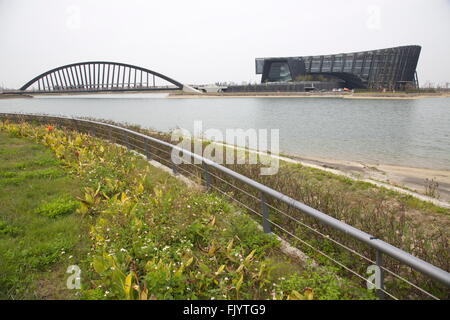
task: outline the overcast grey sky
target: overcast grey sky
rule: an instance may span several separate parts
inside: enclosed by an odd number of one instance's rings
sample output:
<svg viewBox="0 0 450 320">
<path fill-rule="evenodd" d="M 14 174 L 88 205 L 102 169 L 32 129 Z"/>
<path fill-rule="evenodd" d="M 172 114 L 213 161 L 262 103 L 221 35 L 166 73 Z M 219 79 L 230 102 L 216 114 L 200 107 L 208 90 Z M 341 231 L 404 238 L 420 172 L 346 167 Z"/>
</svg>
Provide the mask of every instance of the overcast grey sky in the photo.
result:
<svg viewBox="0 0 450 320">
<path fill-rule="evenodd" d="M 70 63 L 93 60 L 105 60 L 134 64 L 160 72 L 184 83 L 212 83 L 218 81 L 259 81 L 259 76 L 255 75 L 254 62 L 255 57 L 274 56 L 294 56 L 359 51 L 402 45 L 416 44 L 423 46 L 418 68 L 419 81 L 423 84 L 427 81 L 443 83 L 450 80 L 450 0 L 316 0 L 312 1 L 290 0 L 228 0 L 224 1 L 202 0 L 173 0 L 155 1 L 121 0 L 0 0 L 0 85 L 17 88 L 35 76 L 51 68 Z"/>
</svg>

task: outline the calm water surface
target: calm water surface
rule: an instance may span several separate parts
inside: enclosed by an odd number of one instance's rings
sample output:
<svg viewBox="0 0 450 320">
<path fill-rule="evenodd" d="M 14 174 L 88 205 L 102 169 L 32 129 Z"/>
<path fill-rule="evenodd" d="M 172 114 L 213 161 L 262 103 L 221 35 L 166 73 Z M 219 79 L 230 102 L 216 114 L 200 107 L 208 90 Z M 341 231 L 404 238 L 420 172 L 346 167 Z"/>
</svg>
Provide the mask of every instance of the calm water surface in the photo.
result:
<svg viewBox="0 0 450 320">
<path fill-rule="evenodd" d="M 222 130 L 229 128 L 280 129 L 280 151 L 289 154 L 408 166 L 450 170 L 450 98 L 432 98 L 412 100 L 373 100 L 318 98 L 226 98 L 172 99 L 135 95 L 123 95 L 118 97 L 84 98 L 45 98 L 0 100 L 0 112 L 17 112 L 40 113 L 71 116 L 88 116 L 132 123 L 162 131 L 168 131 L 177 127 L 185 128 L 191 131 L 195 120 L 203 120 L 203 129 L 216 128 Z"/>
</svg>

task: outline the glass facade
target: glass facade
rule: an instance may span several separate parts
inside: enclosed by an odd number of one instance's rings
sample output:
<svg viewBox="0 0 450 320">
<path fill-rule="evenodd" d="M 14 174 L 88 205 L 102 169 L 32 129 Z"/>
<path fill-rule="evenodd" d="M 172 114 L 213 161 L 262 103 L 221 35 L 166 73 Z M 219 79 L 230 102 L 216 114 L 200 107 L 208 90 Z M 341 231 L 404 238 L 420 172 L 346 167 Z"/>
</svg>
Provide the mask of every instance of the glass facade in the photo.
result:
<svg viewBox="0 0 450 320">
<path fill-rule="evenodd" d="M 286 62 L 271 62 L 269 69 L 268 78 L 268 82 L 290 81 L 292 81 L 292 78 L 288 63 Z"/>
<path fill-rule="evenodd" d="M 345 53 L 333 55 L 317 56 L 307 56 L 283 58 L 260 58 L 256 59 L 256 74 L 263 74 L 264 82 L 287 81 L 291 81 L 297 77 L 309 74 L 319 74 L 330 75 L 344 80 L 348 88 L 396 89 L 410 87 L 417 87 L 416 72 L 417 64 L 421 49 L 421 46 L 403 46 L 399 47 L 352 53 Z M 287 63 L 288 59 L 300 59 L 304 62 L 305 70 L 305 74 L 296 74 L 291 71 Z M 270 68 L 265 67 L 266 63 L 272 64 Z"/>
</svg>

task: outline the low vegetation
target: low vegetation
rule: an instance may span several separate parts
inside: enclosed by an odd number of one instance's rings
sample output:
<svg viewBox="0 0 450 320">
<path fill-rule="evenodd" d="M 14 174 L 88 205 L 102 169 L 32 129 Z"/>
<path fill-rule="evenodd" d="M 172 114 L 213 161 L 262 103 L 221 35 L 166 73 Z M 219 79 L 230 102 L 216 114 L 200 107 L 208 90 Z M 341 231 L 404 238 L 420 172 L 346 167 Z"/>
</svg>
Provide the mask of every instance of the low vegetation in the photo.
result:
<svg viewBox="0 0 450 320">
<path fill-rule="evenodd" d="M 358 283 L 337 276 L 337 269 L 328 266 L 314 267 L 308 263 L 299 263 L 281 253 L 279 241 L 271 235 L 263 234 L 252 219 L 219 195 L 188 187 L 170 175 L 151 166 L 139 156 L 121 147 L 87 135 L 48 126 L 38 126 L 26 123 L 16 124 L 0 121 L 0 146 L 1 168 L 0 200 L 3 205 L 0 218 L 0 298 L 60 298 L 75 297 L 86 299 L 372 299 L 374 295 Z M 75 294 L 65 288 L 65 272 L 68 266 L 78 264 L 82 271 L 82 289 Z"/>
<path fill-rule="evenodd" d="M 85 232 L 80 223 L 80 219 L 73 215 L 62 216 L 57 219 L 49 219 L 46 215 L 56 214 L 56 210 L 48 211 L 42 209 L 46 207 L 44 200 L 59 203 L 69 198 L 74 199 L 80 194 L 80 180 L 64 170 L 51 150 L 28 139 L 19 138 L 16 131 L 8 132 L 0 131 L 0 299 L 35 299 L 51 297 L 56 298 L 71 298 L 70 294 L 65 288 L 64 276 L 65 268 L 68 264 L 79 263 L 75 257 L 80 248 L 82 242 L 79 235 Z M 48 278 L 53 278 L 52 283 L 48 282 Z M 39 215 L 36 210 L 45 214 Z"/>
<path fill-rule="evenodd" d="M 450 210 L 416 198 L 364 182 L 357 181 L 321 170 L 290 163 L 281 162 L 280 171 L 274 176 L 260 176 L 260 165 L 226 165 L 231 169 L 260 182 L 370 234 L 449 272 L 450 270 Z M 297 211 L 269 198 L 269 204 L 281 210 L 315 230 L 311 230 L 302 226 L 274 210 L 270 210 L 271 220 L 308 242 L 309 246 L 292 238 L 286 237 L 316 260 L 329 265 L 336 265 L 309 247 L 311 245 L 346 265 L 360 274 L 364 274 L 369 263 L 339 246 L 328 238 L 333 239 L 374 261 L 376 253 L 372 249 L 353 240 L 344 234 L 325 226 Z M 258 212 L 260 204 L 252 198 L 260 196 L 249 187 L 213 170 L 212 184 L 233 198 L 238 200 Z M 389 257 L 385 257 L 384 264 L 388 269 L 406 278 L 437 296 L 443 298 L 450 298 L 447 288 L 402 265 Z M 400 298 L 422 298 L 427 297 L 390 274 L 386 275 L 386 287 Z M 133 125 L 123 124 L 120 125 L 171 143 L 170 135 L 141 128 Z M 170 153 L 160 151 L 161 146 L 154 146 L 152 152 L 168 164 L 170 160 Z M 191 165 L 181 165 L 180 169 L 195 175 L 201 181 L 200 171 Z M 338 274 L 343 277 L 353 276 L 341 268 Z M 245 191 L 253 197 L 238 191 L 235 187 Z M 360 280 L 361 287 L 365 285 L 365 280 Z M 327 237 L 317 234 L 318 231 Z M 134 142 L 138 147 L 140 142 Z M 209 143 L 205 141 L 204 148 Z"/>
<path fill-rule="evenodd" d="M 428 179 L 425 179 L 425 195 L 438 199 L 439 199 L 440 195 L 439 194 L 439 184 L 438 182 L 433 179 L 435 178 L 430 179 L 426 178 Z"/>
</svg>

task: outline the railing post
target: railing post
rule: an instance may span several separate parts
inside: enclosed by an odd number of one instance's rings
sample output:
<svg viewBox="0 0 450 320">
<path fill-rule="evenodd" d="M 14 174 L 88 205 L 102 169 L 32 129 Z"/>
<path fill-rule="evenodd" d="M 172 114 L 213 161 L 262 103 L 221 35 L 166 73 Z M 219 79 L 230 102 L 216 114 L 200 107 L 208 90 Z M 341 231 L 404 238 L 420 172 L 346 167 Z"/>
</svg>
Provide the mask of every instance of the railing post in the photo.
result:
<svg viewBox="0 0 450 320">
<path fill-rule="evenodd" d="M 376 253 L 376 264 L 379 270 L 379 274 L 378 285 L 376 289 L 376 294 L 380 300 L 385 298 L 384 291 L 384 278 L 383 261 L 382 252 L 379 250 L 377 250 Z"/>
<path fill-rule="evenodd" d="M 113 142 L 112 135 L 112 131 L 111 127 L 108 127 L 108 138 L 111 143 Z"/>
<path fill-rule="evenodd" d="M 177 166 L 175 162 L 173 161 L 172 156 L 171 157 L 171 161 L 173 174 L 176 175 L 178 174 L 177 170 Z M 174 153 L 172 148 L 172 153 L 170 154 L 173 155 Z"/>
<path fill-rule="evenodd" d="M 145 139 L 144 146 L 145 153 L 147 160 L 151 160 L 152 159 L 150 150 L 149 146 L 149 142 L 148 139 Z"/>
<path fill-rule="evenodd" d="M 208 170 L 208 166 L 205 161 L 202 161 L 203 173 L 205 184 L 206 189 L 208 190 L 210 189 L 211 181 L 211 177 Z"/>
<path fill-rule="evenodd" d="M 78 132 L 79 132 L 78 125 L 78 123 L 76 119 L 72 119 L 72 121 L 74 125 L 74 130 Z"/>
<path fill-rule="evenodd" d="M 266 196 L 264 192 L 260 192 L 261 206 L 261 212 L 263 220 L 263 231 L 266 233 L 271 233 L 271 228 L 270 224 L 268 220 L 269 218 L 269 214 L 268 209 Z"/>
<path fill-rule="evenodd" d="M 125 131 L 125 147 L 129 149 L 129 141 L 128 132 Z"/>
</svg>

